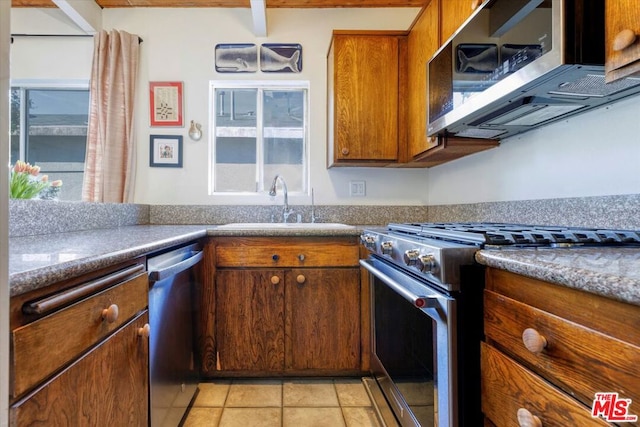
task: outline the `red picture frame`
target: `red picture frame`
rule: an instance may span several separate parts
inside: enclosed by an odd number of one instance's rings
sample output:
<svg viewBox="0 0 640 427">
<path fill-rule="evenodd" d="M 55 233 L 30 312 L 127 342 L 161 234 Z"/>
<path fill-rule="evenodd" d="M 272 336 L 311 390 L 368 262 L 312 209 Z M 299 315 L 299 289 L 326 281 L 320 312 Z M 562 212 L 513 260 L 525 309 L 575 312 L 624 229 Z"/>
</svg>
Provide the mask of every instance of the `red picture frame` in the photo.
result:
<svg viewBox="0 0 640 427">
<path fill-rule="evenodd" d="M 184 127 L 183 112 L 183 82 L 149 82 L 150 108 L 150 125 L 153 127 Z"/>
</svg>

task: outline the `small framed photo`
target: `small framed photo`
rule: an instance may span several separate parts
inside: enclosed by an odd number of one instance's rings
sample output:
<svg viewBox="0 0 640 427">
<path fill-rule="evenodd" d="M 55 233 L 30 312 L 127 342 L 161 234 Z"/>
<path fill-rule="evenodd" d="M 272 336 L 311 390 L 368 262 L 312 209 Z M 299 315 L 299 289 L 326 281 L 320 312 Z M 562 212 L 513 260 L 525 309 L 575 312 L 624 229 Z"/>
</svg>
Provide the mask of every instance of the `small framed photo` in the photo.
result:
<svg viewBox="0 0 640 427">
<path fill-rule="evenodd" d="M 180 135 L 150 135 L 150 167 L 172 167 L 181 168 L 182 166 L 183 148 L 183 137 Z"/>
<path fill-rule="evenodd" d="M 153 127 L 183 127 L 183 82 L 149 82 L 150 104 L 150 125 Z"/>
</svg>

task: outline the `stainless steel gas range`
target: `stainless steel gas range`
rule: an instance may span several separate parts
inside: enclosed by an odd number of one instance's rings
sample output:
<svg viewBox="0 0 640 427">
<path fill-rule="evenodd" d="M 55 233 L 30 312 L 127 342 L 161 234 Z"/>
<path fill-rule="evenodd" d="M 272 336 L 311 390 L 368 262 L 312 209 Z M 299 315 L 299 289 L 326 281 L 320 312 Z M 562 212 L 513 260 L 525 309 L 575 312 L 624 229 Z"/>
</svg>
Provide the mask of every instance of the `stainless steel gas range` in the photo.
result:
<svg viewBox="0 0 640 427">
<path fill-rule="evenodd" d="M 393 412 L 386 415 L 390 424 L 397 423 L 403 426 L 475 427 L 483 424 L 480 403 L 480 367 L 479 344 L 483 337 L 482 296 L 484 285 L 484 269 L 475 262 L 475 253 L 480 249 L 495 249 L 537 247 L 557 247 L 566 250 L 586 246 L 603 246 L 640 245 L 640 232 L 627 230 L 610 230 L 489 223 L 408 223 L 404 224 L 390 224 L 385 228 L 364 230 L 361 239 L 369 254 L 360 264 L 369 272 L 372 306 L 372 373 L 376 383 L 371 395 L 380 400 L 381 407 L 390 407 Z"/>
</svg>

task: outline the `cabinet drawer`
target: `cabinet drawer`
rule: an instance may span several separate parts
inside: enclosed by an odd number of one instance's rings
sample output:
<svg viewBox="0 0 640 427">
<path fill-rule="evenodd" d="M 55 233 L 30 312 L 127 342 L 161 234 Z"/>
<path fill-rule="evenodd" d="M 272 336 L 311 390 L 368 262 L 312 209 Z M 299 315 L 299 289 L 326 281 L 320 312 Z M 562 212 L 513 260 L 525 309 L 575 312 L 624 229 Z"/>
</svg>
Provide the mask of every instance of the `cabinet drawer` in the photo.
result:
<svg viewBox="0 0 640 427">
<path fill-rule="evenodd" d="M 621 0 L 617 1 L 605 1 L 606 33 L 605 37 L 606 41 L 605 53 L 606 57 L 605 69 L 608 78 L 615 79 L 624 77 L 631 74 L 640 72 L 640 41 L 638 37 L 640 33 L 640 6 L 639 2 L 631 0 Z M 635 41 L 631 43 L 631 38 L 624 36 L 629 34 L 635 34 Z"/>
<path fill-rule="evenodd" d="M 533 415 L 539 417 L 544 427 L 558 427 L 577 426 L 586 427 L 611 425 L 598 418 L 592 418 L 589 409 L 558 390 L 542 379 L 485 343 L 482 343 L 481 352 L 482 374 L 482 411 L 497 426 L 518 426 L 518 410 L 522 408 L 528 411 Z"/>
<path fill-rule="evenodd" d="M 233 238 L 219 239 L 216 246 L 216 267 L 319 267 L 323 266 L 342 267 L 358 266 L 359 249 L 354 237 L 338 238 L 313 238 L 309 237 L 299 238 Z"/>
<path fill-rule="evenodd" d="M 485 289 L 485 333 L 488 340 L 564 390 L 574 396 L 587 406 L 591 406 L 596 392 L 618 392 L 621 397 L 632 399 L 631 413 L 640 413 L 640 348 L 632 344 L 622 341 L 494 292 Z M 538 332 L 546 341 L 546 346 L 538 352 L 531 352 L 524 344 L 522 336 L 526 328 L 531 328 Z"/>
<path fill-rule="evenodd" d="M 148 339 L 140 335 L 140 331 L 148 321 L 147 310 L 142 313 L 51 379 L 11 407 L 10 412 L 10 425 L 16 427 L 41 425 L 54 426 L 114 426 L 147 427 L 149 402 L 148 395 Z"/>
<path fill-rule="evenodd" d="M 118 328 L 147 306 L 148 292 L 148 281 L 146 272 L 132 278 L 33 322 L 12 331 L 12 354 L 11 361 L 14 374 L 11 391 L 12 397 L 17 397 L 71 361 L 87 349 Z M 113 304 L 117 306 L 115 319 L 109 319 L 114 313 Z M 110 309 L 107 318 L 103 320 L 103 311 Z"/>
</svg>

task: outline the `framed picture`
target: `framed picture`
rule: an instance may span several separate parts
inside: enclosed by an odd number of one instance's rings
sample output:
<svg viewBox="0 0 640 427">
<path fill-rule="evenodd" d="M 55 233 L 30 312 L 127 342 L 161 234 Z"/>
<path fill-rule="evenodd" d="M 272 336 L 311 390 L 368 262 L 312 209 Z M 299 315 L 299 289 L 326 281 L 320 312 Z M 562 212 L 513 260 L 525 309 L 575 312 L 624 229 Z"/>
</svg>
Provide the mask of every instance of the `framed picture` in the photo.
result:
<svg viewBox="0 0 640 427">
<path fill-rule="evenodd" d="M 216 72 L 225 73 L 252 73 L 257 71 L 258 67 L 258 47 L 254 44 L 217 44 L 215 47 L 215 68 Z"/>
<path fill-rule="evenodd" d="M 262 72 L 279 72 L 300 73 L 302 70 L 302 46 L 299 44 L 262 44 L 260 47 L 260 68 Z"/>
<path fill-rule="evenodd" d="M 183 137 L 180 135 L 150 135 L 150 167 L 173 167 L 180 168 L 182 167 L 183 147 Z"/>
<path fill-rule="evenodd" d="M 183 127 L 183 82 L 149 82 L 150 104 L 150 125 L 153 127 Z"/>
</svg>

